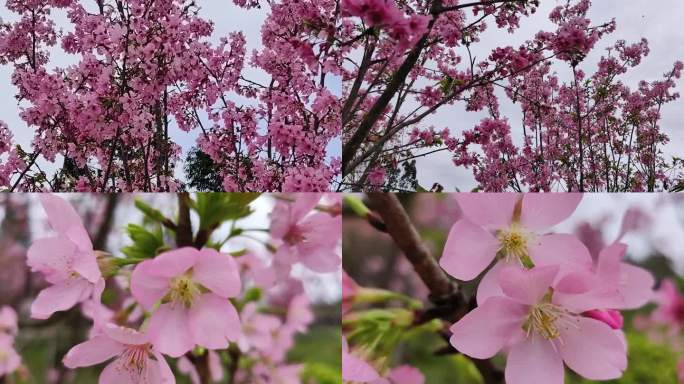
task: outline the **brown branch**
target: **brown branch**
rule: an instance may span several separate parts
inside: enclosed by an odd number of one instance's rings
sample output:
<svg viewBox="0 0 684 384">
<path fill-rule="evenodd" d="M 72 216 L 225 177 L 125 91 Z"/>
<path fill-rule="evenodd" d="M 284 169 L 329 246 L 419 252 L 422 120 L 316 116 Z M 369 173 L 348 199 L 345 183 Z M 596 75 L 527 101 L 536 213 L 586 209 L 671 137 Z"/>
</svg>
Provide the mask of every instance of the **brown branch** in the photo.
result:
<svg viewBox="0 0 684 384">
<path fill-rule="evenodd" d="M 118 194 L 107 194 L 107 200 L 103 219 L 94 238 L 93 245 L 94 249 L 99 250 L 103 250 L 106 245 L 106 241 L 112 227 L 114 215 L 118 201 Z"/>
<path fill-rule="evenodd" d="M 180 193 L 178 195 L 179 215 L 176 233 L 176 243 L 177 247 L 193 246 L 193 239 L 192 226 L 190 216 L 190 197 L 188 193 Z"/>
<path fill-rule="evenodd" d="M 448 298 L 457 296 L 457 286 L 451 281 L 432 256 L 421 238 L 395 194 L 385 193 L 367 193 L 368 197 L 372 206 L 382 219 L 389 235 L 393 238 L 399 249 L 404 253 L 418 275 L 430 291 L 431 299 Z"/>
</svg>

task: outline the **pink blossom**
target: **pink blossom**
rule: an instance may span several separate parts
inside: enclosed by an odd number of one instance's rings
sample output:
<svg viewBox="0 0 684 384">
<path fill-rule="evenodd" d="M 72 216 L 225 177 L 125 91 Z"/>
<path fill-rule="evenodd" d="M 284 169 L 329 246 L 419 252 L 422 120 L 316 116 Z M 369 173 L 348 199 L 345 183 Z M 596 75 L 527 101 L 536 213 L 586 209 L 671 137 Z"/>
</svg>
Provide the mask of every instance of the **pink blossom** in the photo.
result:
<svg viewBox="0 0 684 384">
<path fill-rule="evenodd" d="M 506 265 L 559 265 L 565 268 L 586 270 L 592 266 L 592 260 L 586 248 L 573 234 L 538 234 L 544 229 L 554 226 L 572 214 L 583 196 L 579 194 L 459 194 L 456 198 L 464 216 L 452 226 L 446 242 L 440 264 L 445 271 L 459 280 L 472 280 L 481 273 L 496 259 L 498 263 L 484 277 L 478 288 L 477 299 L 480 304 L 487 298 L 500 292 L 496 277 L 499 271 Z"/>
<path fill-rule="evenodd" d="M 10 374 L 16 370 L 21 366 L 21 357 L 17 353 L 13 346 L 14 342 L 14 338 L 7 334 L 0 333 L 0 377 Z"/>
<path fill-rule="evenodd" d="M 0 333 L 3 333 L 11 335 L 16 335 L 18 328 L 18 320 L 17 315 L 13 308 L 9 306 L 0 307 Z"/>
<path fill-rule="evenodd" d="M 583 289 L 577 283 L 553 284 L 560 269 L 556 266 L 537 267 L 527 270 L 510 266 L 502 270 L 499 277 L 503 292 L 503 296 L 491 297 L 452 326 L 451 344 L 462 353 L 478 359 L 488 359 L 504 349 L 507 353 L 505 376 L 507 384 L 537 383 L 560 384 L 564 382 L 564 363 L 575 372 L 590 380 L 608 380 L 620 377 L 627 366 L 626 345 L 620 335 L 604 322 L 580 315 L 583 311 L 598 307 L 601 303 L 585 300 L 580 304 L 573 302 L 566 305 L 566 296 L 558 296 L 557 292 L 569 293 Z"/>
<path fill-rule="evenodd" d="M 342 377 L 343 381 L 362 382 L 371 382 L 380 378 L 378 372 L 368 363 L 362 359 L 356 356 L 350 351 L 346 338 L 342 337 Z"/>
<path fill-rule="evenodd" d="M 613 329 L 622 329 L 624 324 L 624 320 L 621 313 L 616 310 L 612 309 L 610 310 L 591 310 L 583 313 L 584 316 L 598 320 L 603 322 L 610 326 Z"/>
<path fill-rule="evenodd" d="M 96 365 L 114 358 L 116 359 L 108 364 L 101 373 L 99 381 L 102 384 L 137 384 L 141 383 L 160 384 L 175 384 L 175 379 L 168 364 L 162 355 L 151 343 L 149 337 L 145 334 L 131 329 L 110 324 L 105 327 L 103 333 L 71 348 L 65 356 L 63 362 L 67 367 L 72 369 Z"/>
<path fill-rule="evenodd" d="M 136 300 L 147 310 L 152 312 L 147 332 L 151 342 L 158 351 L 177 358 L 198 345 L 211 349 L 226 349 L 230 341 L 236 341 L 240 335 L 239 326 L 240 321 L 236 310 L 228 299 L 237 296 L 241 290 L 241 283 L 237 265 L 232 257 L 209 248 L 199 250 L 187 247 L 162 253 L 153 259 L 139 263 L 133 271 L 131 279 L 131 291 Z M 155 309 L 155 304 L 161 301 L 161 305 Z"/>
<path fill-rule="evenodd" d="M 98 300 L 104 288 L 104 280 L 99 269 L 93 247 L 88 234 L 75 210 L 63 199 L 53 195 L 41 194 L 39 198 L 47 214 L 50 225 L 55 232 L 57 236 L 39 239 L 33 242 L 27 253 L 27 263 L 33 271 L 42 273 L 51 286 L 41 291 L 31 306 L 31 317 L 39 319 L 45 319 L 49 317 L 55 312 L 69 309 L 78 303 L 91 298 Z"/>
<path fill-rule="evenodd" d="M 666 279 L 662 281 L 661 285 L 654 298 L 658 306 L 651 315 L 653 320 L 660 323 L 669 325 L 673 330 L 673 332 L 677 332 L 684 327 L 684 298 L 679 291 L 675 283 L 671 279 Z"/>
<path fill-rule="evenodd" d="M 283 273 L 289 274 L 289 269 L 292 264 L 299 263 L 316 272 L 325 273 L 335 271 L 341 263 L 338 248 L 341 235 L 341 215 L 333 216 L 325 212 L 312 212 L 321 199 L 321 194 L 310 193 L 297 195 L 296 201 L 292 203 L 282 201 L 278 201 L 271 214 L 270 235 L 281 242 L 274 259 Z"/>
</svg>

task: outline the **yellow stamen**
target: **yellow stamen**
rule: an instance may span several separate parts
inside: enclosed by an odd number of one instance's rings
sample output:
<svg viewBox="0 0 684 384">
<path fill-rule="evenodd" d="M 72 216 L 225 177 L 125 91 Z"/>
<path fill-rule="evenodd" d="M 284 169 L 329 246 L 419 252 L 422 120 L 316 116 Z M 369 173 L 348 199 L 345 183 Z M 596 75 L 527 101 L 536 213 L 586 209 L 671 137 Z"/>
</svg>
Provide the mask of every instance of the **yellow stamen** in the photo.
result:
<svg viewBox="0 0 684 384">
<path fill-rule="evenodd" d="M 201 293 L 200 288 L 192 279 L 190 276 L 185 275 L 174 278 L 171 282 L 170 287 L 171 288 L 169 293 L 171 301 L 183 303 L 186 307 L 190 307 L 194 299 Z"/>
</svg>

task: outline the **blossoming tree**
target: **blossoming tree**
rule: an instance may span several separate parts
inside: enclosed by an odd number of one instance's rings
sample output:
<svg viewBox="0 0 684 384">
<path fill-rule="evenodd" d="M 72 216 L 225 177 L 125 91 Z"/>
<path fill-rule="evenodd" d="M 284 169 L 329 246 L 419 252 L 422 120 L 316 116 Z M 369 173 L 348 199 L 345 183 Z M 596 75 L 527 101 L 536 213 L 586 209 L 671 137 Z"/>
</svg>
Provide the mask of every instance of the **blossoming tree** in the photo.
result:
<svg viewBox="0 0 684 384">
<path fill-rule="evenodd" d="M 494 27 L 514 33 L 540 5 L 537 0 L 490 0 L 466 2 L 455 0 L 412 1 L 376 0 L 345 0 L 340 2 L 343 31 L 339 44 L 349 51 L 349 65 L 345 66 L 345 84 L 341 114 L 343 130 L 343 190 L 420 190 L 417 180 L 416 158 L 444 151 L 451 152 L 455 166 L 471 169 L 479 189 L 487 191 L 651 191 L 672 189 L 682 178 L 682 161 L 677 158 L 668 159 L 662 151 L 669 138 L 659 125 L 662 106 L 678 98 L 674 88 L 683 68 L 682 62 L 663 68 L 663 80 L 643 81 L 633 90 L 621 79 L 650 52 L 646 39 L 634 44 L 618 40 L 599 61 L 597 68 L 589 68 L 584 59 L 595 49 L 596 43 L 616 29 L 615 20 L 596 25 L 586 16 L 592 4 L 589 0 L 562 1 L 548 16 L 556 29 L 537 33 L 519 47 L 500 46 L 487 53 L 480 48 L 483 32 Z M 487 116 L 474 127 L 463 127 L 456 119 L 443 129 L 429 125 L 429 116 L 461 104 L 467 112 Z M 502 102 L 519 105 L 523 132 L 515 133 L 510 125 L 518 125 L 518 117 L 504 116 L 499 109 Z M 558 70 L 571 73 L 571 77 L 558 75 Z"/>
<path fill-rule="evenodd" d="M 345 233 L 343 287 L 343 380 L 352 383 L 415 383 L 455 381 L 465 383 L 509 384 L 530 383 L 562 384 L 579 376 L 591 381 L 620 379 L 628 369 L 628 344 L 625 334 L 629 325 L 622 311 L 639 309 L 653 300 L 655 280 L 649 271 L 625 261 L 628 247 L 622 238 L 628 233 L 640 231 L 642 217 L 631 211 L 625 214 L 619 236 L 599 248 L 573 233 L 549 232 L 552 228 L 573 215 L 584 195 L 578 194 L 461 194 L 442 196 L 424 194 L 405 198 L 419 204 L 411 219 L 395 194 L 368 193 L 369 210 L 355 195 L 345 197 L 350 214 L 360 217 L 355 228 L 350 222 Z M 368 224 L 386 235 L 400 253 L 384 262 L 378 236 L 368 236 Z M 362 262 L 353 253 L 364 240 L 373 247 L 373 255 L 364 254 Z M 366 287 L 356 282 L 354 276 L 390 289 Z M 671 319 L 672 306 L 659 311 Z M 438 261 L 433 258 L 432 251 L 443 253 Z M 413 222 L 428 224 L 418 231 Z M 378 273 L 384 268 L 390 270 L 389 274 Z"/>
<path fill-rule="evenodd" d="M 295 338 L 306 337 L 316 318 L 312 297 L 304 291 L 304 280 L 322 284 L 322 274 L 338 275 L 341 261 L 339 254 L 341 216 L 340 202 L 332 196 L 308 194 L 301 199 L 286 195 L 278 196 L 271 212 L 255 212 L 252 203 L 259 194 L 178 194 L 176 215 L 169 215 L 142 200 L 134 202 L 144 219 L 144 225 L 129 223 L 126 229 L 131 241 L 115 253 L 106 253 L 107 244 L 123 243 L 112 238 L 110 219 L 102 220 L 98 228 L 104 228 L 105 237 L 89 233 L 81 215 L 66 201 L 54 195 L 41 194 L 39 198 L 53 234 L 32 241 L 25 260 L 31 270 L 44 279 L 36 284 L 42 289 L 28 306 L 15 306 L 28 310 L 30 317 L 17 329 L 17 314 L 9 307 L 0 307 L 0 379 L 13 384 L 29 379 L 39 382 L 80 383 L 77 373 L 87 367 L 103 364 L 96 373 L 100 383 L 130 383 L 171 384 L 177 381 L 203 384 L 216 382 L 241 383 L 277 383 L 321 382 L 322 378 L 339 375 L 339 354 L 331 362 L 321 363 L 315 348 L 323 348 L 318 336 L 313 348 L 294 358 Z M 27 352 L 23 364 L 19 353 L 24 352 L 32 327 L 51 327 L 66 321 L 66 349 L 56 352 L 59 364 L 43 378 L 34 366 L 36 357 Z M 244 222 L 255 213 L 270 215 L 270 226 L 255 229 Z M 105 204 L 105 217 L 111 218 L 119 199 L 112 194 Z M 332 336 L 329 344 L 339 348 L 339 338 Z M 57 345 L 58 335 L 50 342 Z"/>
<path fill-rule="evenodd" d="M 339 159 L 328 153 L 329 143 L 340 136 L 340 101 L 329 88 L 330 78 L 339 74 L 342 57 L 331 48 L 325 33 L 335 13 L 334 1 L 309 1 L 307 5 L 291 1 L 271 2 L 261 36 L 261 48 L 248 56 L 244 33 L 237 31 L 227 36 L 213 36 L 214 24 L 198 14 L 202 2 L 187 0 L 142 1 L 138 0 L 9 0 L 5 5 L 19 20 L 5 23 L 0 27 L 0 63 L 13 67 L 12 83 L 16 88 L 23 122 L 36 133 L 30 149 L 11 145 L 11 132 L 3 122 L 0 127 L 0 186 L 10 190 L 97 191 L 172 191 L 198 184 L 183 178 L 176 169 L 182 160 L 181 146 L 171 138 L 174 129 L 185 135 L 197 130 L 196 150 L 209 160 L 205 170 L 196 170 L 197 164 L 189 164 L 191 171 L 213 174 L 222 191 L 328 191 L 339 172 Z M 53 68 L 51 57 L 57 50 L 74 60 L 70 66 Z M 55 26 L 54 13 L 66 13 L 68 25 Z M 257 3 L 237 2 L 246 18 Z M 248 77 L 245 71 L 259 69 L 265 79 Z M 43 171 L 44 162 L 53 163 L 56 172 Z"/>
</svg>

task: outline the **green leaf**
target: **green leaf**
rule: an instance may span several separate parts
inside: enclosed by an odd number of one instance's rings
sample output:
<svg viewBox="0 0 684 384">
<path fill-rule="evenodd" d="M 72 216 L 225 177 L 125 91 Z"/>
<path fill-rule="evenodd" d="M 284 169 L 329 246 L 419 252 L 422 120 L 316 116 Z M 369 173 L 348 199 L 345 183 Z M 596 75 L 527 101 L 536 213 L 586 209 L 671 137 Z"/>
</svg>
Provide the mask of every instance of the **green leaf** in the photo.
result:
<svg viewBox="0 0 684 384">
<path fill-rule="evenodd" d="M 214 228 L 226 221 L 239 219 L 250 215 L 252 211 L 249 204 L 261 195 L 257 193 L 197 193 L 196 203 L 193 207 L 199 215 L 200 221 L 200 230 Z"/>
<path fill-rule="evenodd" d="M 154 233 L 151 232 L 139 225 L 133 224 L 129 224 L 126 228 L 130 238 L 133 240 L 133 244 L 125 247 L 121 250 L 127 257 L 140 259 L 143 258 L 152 258 L 156 256 L 160 250 L 166 249 L 161 230 Z"/>
<path fill-rule="evenodd" d="M 146 203 L 141 200 L 137 199 L 135 201 L 135 207 L 139 210 L 149 219 L 155 222 L 163 222 L 168 220 L 160 211 L 152 207 Z"/>
</svg>

